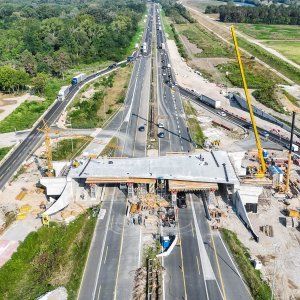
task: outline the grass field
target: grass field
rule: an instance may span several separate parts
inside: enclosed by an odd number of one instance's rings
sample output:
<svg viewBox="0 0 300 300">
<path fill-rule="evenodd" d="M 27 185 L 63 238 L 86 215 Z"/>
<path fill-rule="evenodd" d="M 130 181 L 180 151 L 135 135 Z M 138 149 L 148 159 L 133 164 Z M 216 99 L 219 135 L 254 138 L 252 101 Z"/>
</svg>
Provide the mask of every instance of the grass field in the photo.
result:
<svg viewBox="0 0 300 300">
<path fill-rule="evenodd" d="M 194 44 L 200 49 L 202 49 L 202 52 L 195 55 L 197 57 L 234 57 L 233 47 L 230 46 L 221 41 L 212 34 L 204 29 L 198 24 L 181 24 L 176 26 L 176 28 L 179 33 L 185 36 L 190 42 Z"/>
<path fill-rule="evenodd" d="M 91 216 L 91 210 L 79 216 L 79 217 L 67 226 L 55 223 L 51 223 L 49 228 L 44 226 L 37 231 L 30 233 L 11 258 L 0 270 L 0 299 L 9 300 L 24 300 L 35 299 L 41 295 L 60 286 L 66 287 L 68 294 L 68 299 L 76 299 L 89 248 L 97 218 Z"/>
<path fill-rule="evenodd" d="M 74 128 L 91 128 L 100 127 L 117 111 L 124 101 L 133 65 L 129 65 L 112 73 L 105 77 L 102 77 L 90 83 L 83 88 L 77 96 L 70 107 L 67 118 Z M 85 94 L 89 91 L 90 95 Z"/>
<path fill-rule="evenodd" d="M 115 156 L 116 153 L 118 148 L 118 139 L 117 137 L 113 137 L 110 141 L 105 147 L 102 151 L 100 155 L 101 156 L 107 156 L 111 157 Z"/>
<path fill-rule="evenodd" d="M 171 23 L 170 18 L 167 17 L 162 9 L 159 11 L 161 12 L 161 16 L 164 28 L 164 30 L 169 40 L 170 39 L 174 39 L 174 34 L 172 29 L 170 25 Z"/>
<path fill-rule="evenodd" d="M 293 25 L 277 25 L 257 24 L 234 24 L 235 27 L 242 32 L 254 38 L 261 40 L 300 40 L 300 33 L 299 26 Z"/>
<path fill-rule="evenodd" d="M 265 42 L 264 43 L 265 45 L 274 49 L 285 56 L 289 59 L 300 65 L 300 40 L 298 41 L 277 41 L 269 42 L 271 41 Z M 299 27 L 299 32 L 300 30 L 300 25 Z"/>
<path fill-rule="evenodd" d="M 0 162 L 10 150 L 12 147 L 3 147 L 5 148 L 0 148 Z"/>
<path fill-rule="evenodd" d="M 271 299 L 271 291 L 270 287 L 267 282 L 263 281 L 261 277 L 261 273 L 259 270 L 255 270 L 251 263 L 250 259 L 250 255 L 248 250 L 240 241 L 235 233 L 229 230 L 223 228 L 221 229 L 222 235 L 242 273 L 249 287 L 250 291 L 252 295 L 255 300 L 267 300 Z"/>
<path fill-rule="evenodd" d="M 57 161 L 64 160 L 70 160 L 74 157 L 81 153 L 81 152 L 85 146 L 93 139 L 90 137 L 83 137 L 81 138 L 65 139 L 61 141 L 58 142 L 57 145 L 52 154 L 53 156 L 53 160 Z"/>
<path fill-rule="evenodd" d="M 201 11 L 204 12 L 207 6 L 216 6 L 225 5 L 228 3 L 226 2 L 211 0 L 212 1 L 207 0 L 199 1 L 193 0 L 189 0 L 187 4 L 193 6 L 197 8 Z"/>
<path fill-rule="evenodd" d="M 258 58 L 263 61 L 276 70 L 280 72 L 287 77 L 292 80 L 296 83 L 300 84 L 300 71 L 299 69 L 292 66 L 288 63 L 273 55 L 262 48 L 249 42 L 243 38 L 238 37 L 238 43 L 240 47 L 249 52 L 254 56 Z M 270 73 L 272 72 L 268 72 L 268 77 Z"/>
<path fill-rule="evenodd" d="M 185 112 L 187 116 L 187 122 L 191 137 L 197 148 L 203 148 L 205 140 L 205 137 L 203 132 L 196 117 L 197 113 L 196 111 L 188 101 L 184 101 L 183 103 Z"/>
<path fill-rule="evenodd" d="M 278 112 L 283 113 L 285 112 L 282 105 L 278 100 L 275 91 L 275 85 L 278 84 L 284 83 L 281 78 L 277 77 L 274 73 L 268 73 L 268 77 L 265 76 L 265 70 L 253 60 L 243 58 L 243 63 L 246 77 L 248 88 L 257 89 L 252 94 L 257 100 L 266 106 L 273 109 Z M 218 67 L 221 72 L 224 73 L 228 72 L 228 76 L 226 78 L 232 86 L 243 87 L 239 68 L 237 62 L 219 65 Z"/>
</svg>

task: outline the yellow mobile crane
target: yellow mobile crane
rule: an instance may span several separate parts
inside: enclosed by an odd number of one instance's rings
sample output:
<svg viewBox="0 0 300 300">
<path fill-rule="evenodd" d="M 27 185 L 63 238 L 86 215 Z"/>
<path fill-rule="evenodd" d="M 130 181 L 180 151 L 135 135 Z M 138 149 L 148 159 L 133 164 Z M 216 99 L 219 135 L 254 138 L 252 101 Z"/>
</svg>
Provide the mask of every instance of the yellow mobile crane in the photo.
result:
<svg viewBox="0 0 300 300">
<path fill-rule="evenodd" d="M 263 177 L 266 172 L 266 166 L 265 161 L 263 155 L 263 151 L 260 140 L 257 128 L 253 111 L 251 101 L 249 94 L 246 80 L 243 67 L 239 50 L 235 32 L 234 27 L 235 26 L 231 26 L 231 30 L 235 48 L 236 53 L 242 79 L 243 83 L 244 90 L 247 102 L 249 109 L 251 121 L 253 128 L 254 133 L 258 152 L 258 156 L 260 161 L 260 169 L 256 175 L 258 177 Z"/>
<path fill-rule="evenodd" d="M 38 128 L 37 130 L 44 133 L 45 137 L 46 154 L 47 164 L 47 169 L 48 167 L 47 173 L 46 173 L 48 177 L 50 177 L 54 176 L 54 173 L 52 159 L 52 150 L 50 136 L 51 130 L 45 121 L 43 120 L 44 125 L 43 126 L 42 128 Z M 58 131 L 55 131 L 55 133 L 58 133 Z"/>
</svg>

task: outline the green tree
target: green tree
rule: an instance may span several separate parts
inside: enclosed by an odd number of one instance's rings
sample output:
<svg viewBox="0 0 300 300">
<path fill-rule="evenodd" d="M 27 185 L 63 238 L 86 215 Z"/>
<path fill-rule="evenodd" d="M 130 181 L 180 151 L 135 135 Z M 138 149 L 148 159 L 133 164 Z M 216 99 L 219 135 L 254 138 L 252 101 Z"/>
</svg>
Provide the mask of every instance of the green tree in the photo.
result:
<svg viewBox="0 0 300 300">
<path fill-rule="evenodd" d="M 38 73 L 36 77 L 32 78 L 31 83 L 33 87 L 34 92 L 40 94 L 44 92 L 48 77 L 48 75 L 44 73 Z"/>
<path fill-rule="evenodd" d="M 32 54 L 31 52 L 30 52 L 26 49 L 21 55 L 21 62 L 26 72 L 32 76 L 36 74 L 37 67 L 37 63 L 35 58 Z"/>
<path fill-rule="evenodd" d="M 25 71 L 21 70 L 16 70 L 12 68 L 9 66 L 4 66 L 0 68 L 0 89 L 4 91 L 8 91 L 9 92 L 17 90 L 24 89 L 29 82 L 29 76 Z"/>
</svg>

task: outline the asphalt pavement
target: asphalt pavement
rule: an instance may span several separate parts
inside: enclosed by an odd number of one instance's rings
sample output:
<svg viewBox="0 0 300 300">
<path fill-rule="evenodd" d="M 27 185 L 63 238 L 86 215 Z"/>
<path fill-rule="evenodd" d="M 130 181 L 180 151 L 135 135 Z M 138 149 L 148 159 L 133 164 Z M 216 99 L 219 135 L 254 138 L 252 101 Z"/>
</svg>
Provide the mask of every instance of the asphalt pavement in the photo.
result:
<svg viewBox="0 0 300 300">
<path fill-rule="evenodd" d="M 85 300 L 112 299 L 130 299 L 133 289 L 134 278 L 135 270 L 140 266 L 141 260 L 141 233 L 140 229 L 127 223 L 126 212 L 127 203 L 125 194 L 117 188 L 110 187 L 106 202 L 113 201 L 111 208 L 108 212 L 107 220 L 101 220 L 96 227 L 96 234 L 101 231 L 107 232 L 107 236 L 100 235 L 103 239 L 99 245 L 95 245 L 97 237 L 93 241 L 90 254 L 87 263 L 80 291 L 79 299 Z M 117 152 L 117 156 L 130 157 L 146 156 L 147 132 L 147 124 L 150 90 L 150 83 L 151 61 L 150 57 L 151 51 L 149 46 L 146 52 L 135 63 L 123 109 L 117 113 L 115 117 L 97 137 L 99 139 L 111 134 L 115 131 L 114 135 L 118 137 L 120 147 Z M 149 45 L 151 45 L 152 31 L 152 23 L 151 19 L 152 13 L 150 12 L 146 25 L 146 28 L 143 39 Z M 137 130 L 140 126 L 144 126 L 146 130 L 142 131 Z M 91 284 L 91 279 L 95 276 L 96 271 L 96 276 Z M 95 149 L 90 146 L 90 150 Z"/>
</svg>

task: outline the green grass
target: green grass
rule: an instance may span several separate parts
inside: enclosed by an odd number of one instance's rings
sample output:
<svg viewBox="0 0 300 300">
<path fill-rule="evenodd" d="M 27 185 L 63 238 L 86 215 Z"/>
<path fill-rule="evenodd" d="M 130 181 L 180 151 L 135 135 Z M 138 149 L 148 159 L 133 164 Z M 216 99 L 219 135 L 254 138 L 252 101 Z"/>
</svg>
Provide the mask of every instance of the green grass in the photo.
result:
<svg viewBox="0 0 300 300">
<path fill-rule="evenodd" d="M 264 42 L 265 45 L 274 49 L 289 59 L 300 65 L 300 41 L 275 41 L 273 42 Z M 300 32 L 300 28 L 299 26 L 299 30 Z"/>
<path fill-rule="evenodd" d="M 11 258 L 0 270 L 0 298 L 6 300 L 25 300 L 34 299 L 43 294 L 60 286 L 65 286 L 68 292 L 68 299 L 76 299 L 90 244 L 96 222 L 96 218 L 91 217 L 90 210 L 79 217 L 73 222 L 67 226 L 51 223 L 50 227 L 42 227 L 36 232 L 30 233 Z"/>
<path fill-rule="evenodd" d="M 190 6 L 192 6 L 197 7 L 200 11 L 204 12 L 207 6 L 216 6 L 225 5 L 228 3 L 226 2 L 211 0 L 203 0 L 199 1 L 193 0 L 189 0 L 188 2 Z"/>
<path fill-rule="evenodd" d="M 26 169 L 24 165 L 22 165 L 15 175 L 14 174 L 13 181 L 17 179 L 18 177 L 26 172 Z"/>
<path fill-rule="evenodd" d="M 57 145 L 52 154 L 54 162 L 55 161 L 66 160 L 70 160 L 79 155 L 83 149 L 92 139 L 91 137 L 84 137 L 80 138 L 66 139 L 58 142 Z M 73 152 L 72 149 L 72 143 L 73 145 Z"/>
<path fill-rule="evenodd" d="M 174 25 L 175 24 L 171 24 L 171 26 L 173 33 L 176 45 L 178 49 L 179 53 L 182 57 L 186 59 L 188 56 L 188 55 L 184 46 L 180 39 L 179 35 L 178 34 Z"/>
<path fill-rule="evenodd" d="M 296 83 L 300 84 L 300 69 L 298 69 L 290 65 L 290 64 L 271 54 L 262 48 L 249 42 L 242 38 L 238 37 L 238 43 L 240 47 L 249 52 L 254 56 L 258 58 L 266 63 L 276 70 L 283 74 L 284 75 L 288 78 L 292 80 Z M 269 75 L 272 72 L 269 72 L 268 77 Z"/>
<path fill-rule="evenodd" d="M 250 259 L 250 255 L 248 250 L 240 241 L 235 233 L 229 230 L 223 228 L 221 229 L 222 235 L 231 252 L 243 275 L 249 287 L 250 291 L 252 295 L 255 300 L 267 300 L 271 299 L 271 291 L 270 287 L 267 282 L 263 281 L 261 277 L 261 273 L 259 270 L 255 270 L 251 263 Z"/>
<path fill-rule="evenodd" d="M 113 137 L 110 141 L 105 147 L 100 154 L 100 156 L 109 156 L 111 157 L 115 155 L 117 151 L 118 143 L 118 139 L 117 137 Z"/>
<path fill-rule="evenodd" d="M 275 84 L 285 83 L 281 79 L 272 73 L 269 73 L 267 78 L 265 75 L 264 69 L 254 61 L 247 59 L 243 59 L 243 63 L 244 69 L 246 76 L 247 84 L 248 88 L 255 89 L 257 90 L 252 93 L 256 100 L 260 102 L 266 106 L 280 113 L 285 113 L 282 104 L 278 101 L 277 96 L 275 92 Z M 237 63 L 229 63 L 227 64 L 223 64 L 218 66 L 218 68 L 222 73 L 226 74 L 227 71 L 229 75 L 225 78 L 234 86 L 243 88 L 243 86 L 239 68 Z"/>
<path fill-rule="evenodd" d="M 193 141 L 196 145 L 197 148 L 203 148 L 205 140 L 205 137 L 203 132 L 196 117 L 197 113 L 196 111 L 188 101 L 184 101 L 184 107 L 185 113 L 187 116 L 187 121 L 190 134 Z"/>
<path fill-rule="evenodd" d="M 258 24 L 234 24 L 235 27 L 240 31 L 254 38 L 261 40 L 300 40 L 300 33 L 299 26 L 295 25 L 278 25 Z"/>
<path fill-rule="evenodd" d="M 145 13 L 142 18 L 138 24 L 138 27 L 136 32 L 131 40 L 131 41 L 127 49 L 127 54 L 128 56 L 132 54 L 132 53 L 135 49 L 135 46 L 137 43 L 140 44 L 145 27 L 144 19 Z"/>
<path fill-rule="evenodd" d="M 169 40 L 170 39 L 174 39 L 174 34 L 172 28 L 170 24 L 171 24 L 170 19 L 167 17 L 166 16 L 163 10 L 162 9 L 160 10 L 161 14 L 161 19 L 163 23 L 164 29 L 165 32 Z"/>
<path fill-rule="evenodd" d="M 248 88 L 258 89 L 259 88 L 263 88 L 277 84 L 284 84 L 285 82 L 284 80 L 270 72 L 266 78 L 265 69 L 263 68 L 254 61 L 247 59 L 243 58 L 243 65 L 246 77 Z M 222 64 L 218 65 L 218 69 L 225 74 L 228 72 L 227 80 L 234 86 L 239 87 L 243 87 L 242 80 L 239 67 L 237 62 L 231 62 L 233 63 Z"/>
<path fill-rule="evenodd" d="M 271 87 L 267 87 L 260 89 L 259 89 L 253 92 L 252 94 L 256 100 L 265 105 L 265 106 L 270 108 L 277 112 L 284 114 L 286 114 L 286 112 L 283 107 L 281 103 L 277 100 L 277 97 L 275 91 L 275 86 L 269 86 Z"/>
<path fill-rule="evenodd" d="M 234 56 L 233 47 L 226 44 L 217 38 L 212 34 L 201 27 L 197 24 L 182 24 L 180 25 L 176 25 L 176 28 L 180 34 L 184 35 L 190 42 L 194 44 L 200 49 L 202 49 L 202 52 L 195 54 L 195 57 L 228 57 L 233 58 Z"/>
<path fill-rule="evenodd" d="M 71 123 L 73 128 L 99 128 L 103 126 L 107 120 L 115 114 L 120 107 L 124 100 L 126 95 L 126 90 L 128 86 L 129 79 L 132 71 L 133 65 L 127 65 L 127 66 L 109 74 L 108 76 L 100 78 L 93 82 L 86 85 L 84 89 L 81 90 L 69 108 L 69 111 L 67 117 L 68 122 Z M 90 89 L 91 94 L 88 96 L 82 94 Z"/>
<path fill-rule="evenodd" d="M 0 148 L 0 161 L 4 158 L 7 153 L 13 148 L 11 147 L 3 147 L 5 148 Z"/>
<path fill-rule="evenodd" d="M 283 90 L 283 93 L 289 101 L 293 104 L 298 107 L 300 107 L 300 100 L 299 100 L 287 92 L 288 91 Z"/>
</svg>

